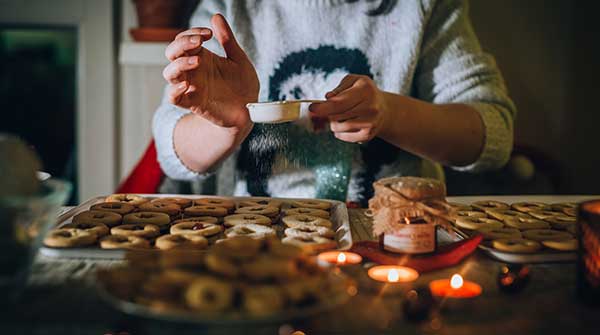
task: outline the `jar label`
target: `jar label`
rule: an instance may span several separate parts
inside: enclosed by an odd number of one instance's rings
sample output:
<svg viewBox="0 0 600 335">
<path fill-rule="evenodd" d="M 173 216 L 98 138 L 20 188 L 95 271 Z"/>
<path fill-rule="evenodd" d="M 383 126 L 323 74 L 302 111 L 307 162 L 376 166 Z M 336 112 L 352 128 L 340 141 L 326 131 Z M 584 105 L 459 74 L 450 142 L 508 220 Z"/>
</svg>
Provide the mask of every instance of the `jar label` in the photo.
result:
<svg viewBox="0 0 600 335">
<path fill-rule="evenodd" d="M 412 254 L 423 253 L 427 253 L 435 251 L 436 238 L 435 237 L 435 224 L 408 224 L 399 229 L 394 232 L 384 234 L 383 239 L 383 246 L 385 250 L 398 253 L 408 253 Z"/>
</svg>

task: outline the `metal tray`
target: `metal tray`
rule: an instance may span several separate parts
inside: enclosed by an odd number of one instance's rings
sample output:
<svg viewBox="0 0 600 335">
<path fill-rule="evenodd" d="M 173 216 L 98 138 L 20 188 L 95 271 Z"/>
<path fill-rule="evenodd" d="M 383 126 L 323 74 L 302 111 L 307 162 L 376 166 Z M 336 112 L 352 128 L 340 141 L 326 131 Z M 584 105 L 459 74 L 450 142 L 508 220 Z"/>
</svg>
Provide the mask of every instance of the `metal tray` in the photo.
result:
<svg viewBox="0 0 600 335">
<path fill-rule="evenodd" d="M 508 263 L 520 264 L 541 263 L 570 262 L 576 261 L 577 257 L 577 252 L 557 251 L 548 249 L 544 249 L 535 253 L 518 253 L 502 251 L 481 243 L 478 248 L 495 260 Z M 449 197 L 446 199 L 450 202 L 460 203 L 468 205 L 476 201 L 485 200 L 495 200 L 510 204 L 517 202 L 541 202 L 550 204 L 564 202 L 580 202 L 591 199 L 600 198 L 600 196 L 593 196 L 571 195 L 567 196 L 545 195 L 530 195 L 526 196 L 479 196 L 457 197 Z M 454 230 L 465 237 L 469 236 L 466 232 L 453 225 Z"/>
<path fill-rule="evenodd" d="M 55 248 L 43 246 L 39 249 L 41 254 L 48 257 L 71 258 L 102 259 L 125 259 L 126 250 L 122 249 L 103 249 L 98 246 L 93 246 L 81 248 Z M 352 244 L 352 238 L 347 207 L 344 202 L 324 199 L 318 199 L 318 200 L 330 202 L 332 206 L 330 210 L 331 215 L 330 219 L 333 224 L 333 228 L 335 232 L 335 240 L 337 241 L 339 250 L 346 250 L 351 248 Z M 106 196 L 99 196 L 90 199 L 66 212 L 59 217 L 57 221 L 57 227 L 70 223 L 72 218 L 81 212 L 88 210 L 92 205 L 103 202 Z M 202 198 L 225 198 L 236 202 L 251 200 L 258 200 L 269 199 L 264 197 L 230 197 L 203 195 L 158 194 L 137 194 L 144 197 L 153 198 L 178 197 L 195 199 Z M 284 202 L 283 209 L 288 201 L 306 200 L 307 199 L 289 198 L 270 198 Z M 283 233 L 278 230 L 278 234 Z"/>
</svg>

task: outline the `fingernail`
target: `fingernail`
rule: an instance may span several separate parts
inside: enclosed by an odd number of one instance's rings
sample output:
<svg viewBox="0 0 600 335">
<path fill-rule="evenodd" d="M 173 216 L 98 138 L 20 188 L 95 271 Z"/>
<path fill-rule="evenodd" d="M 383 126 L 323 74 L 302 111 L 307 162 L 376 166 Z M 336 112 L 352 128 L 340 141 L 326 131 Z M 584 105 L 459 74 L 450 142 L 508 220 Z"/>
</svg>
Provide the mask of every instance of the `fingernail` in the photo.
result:
<svg viewBox="0 0 600 335">
<path fill-rule="evenodd" d="M 200 40 L 199 36 L 192 36 L 190 39 L 190 43 L 195 45 L 199 43 L 200 41 Z"/>
<path fill-rule="evenodd" d="M 186 82 L 183 82 L 179 84 L 178 87 L 179 89 L 183 89 L 186 88 L 187 85 Z"/>
<path fill-rule="evenodd" d="M 192 65 L 196 64 L 197 60 L 197 58 L 195 57 L 190 57 L 188 60 L 188 64 Z"/>
</svg>

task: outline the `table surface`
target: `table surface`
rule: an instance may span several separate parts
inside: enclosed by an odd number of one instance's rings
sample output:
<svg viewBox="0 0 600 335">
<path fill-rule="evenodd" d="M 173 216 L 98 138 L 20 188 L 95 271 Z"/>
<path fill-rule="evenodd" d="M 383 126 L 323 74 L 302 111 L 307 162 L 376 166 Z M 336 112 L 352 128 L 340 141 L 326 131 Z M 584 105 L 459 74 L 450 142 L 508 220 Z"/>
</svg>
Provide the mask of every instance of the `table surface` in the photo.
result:
<svg viewBox="0 0 600 335">
<path fill-rule="evenodd" d="M 493 333 L 516 334 L 562 334 L 566 332 L 578 334 L 600 334 L 600 309 L 588 308 L 577 301 L 575 293 L 575 263 L 565 263 L 530 265 L 531 281 L 524 291 L 513 295 L 499 292 L 495 279 L 502 265 L 477 251 L 457 266 L 421 275 L 417 281 L 408 286 L 359 287 L 359 293 L 348 303 L 329 312 L 304 320 L 293 320 L 286 324 L 270 324 L 247 326 L 229 326 L 209 327 L 198 325 L 168 323 L 129 316 L 115 310 L 100 299 L 94 286 L 94 273 L 97 268 L 117 265 L 119 261 L 104 261 L 53 259 L 37 255 L 27 287 L 18 303 L 9 305 L 1 302 L 0 334 L 101 334 L 126 330 L 131 334 L 278 334 L 284 329 L 297 329 L 309 334 L 396 334 L 400 333 L 473 334 Z M 444 309 L 436 311 L 431 320 L 417 324 L 405 321 L 402 312 L 402 292 L 411 287 L 425 287 L 432 279 L 447 278 L 457 272 L 483 286 L 483 295 L 470 303 L 459 306 L 443 303 Z M 559 202 L 584 200 L 595 196 L 576 197 L 572 196 L 487 196 L 483 197 L 449 197 L 447 201 L 467 203 L 483 199 L 494 199 L 507 202 L 529 201 Z M 372 239 L 370 221 L 361 209 L 349 209 L 354 241 Z"/>
</svg>

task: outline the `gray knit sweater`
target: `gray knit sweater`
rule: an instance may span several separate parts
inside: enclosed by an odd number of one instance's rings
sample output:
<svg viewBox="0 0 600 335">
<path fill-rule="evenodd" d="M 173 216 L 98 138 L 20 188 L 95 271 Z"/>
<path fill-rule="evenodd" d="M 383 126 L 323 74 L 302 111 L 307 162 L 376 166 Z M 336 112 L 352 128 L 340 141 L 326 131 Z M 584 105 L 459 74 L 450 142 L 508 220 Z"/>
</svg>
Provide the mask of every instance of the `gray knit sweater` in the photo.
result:
<svg viewBox="0 0 600 335">
<path fill-rule="evenodd" d="M 474 107 L 480 114 L 485 127 L 485 145 L 477 161 L 469 166 L 452 168 L 469 171 L 481 171 L 500 167 L 508 161 L 513 141 L 513 120 L 516 112 L 493 58 L 482 52 L 469 20 L 466 0 L 398 0 L 389 13 L 375 16 L 365 14 L 378 2 L 334 0 L 203 0 L 192 18 L 189 26 L 210 26 L 210 16 L 217 12 L 223 13 L 230 23 L 239 42 L 255 65 L 261 85 L 259 101 L 306 99 L 321 99 L 348 73 L 369 75 L 382 90 L 410 96 L 434 103 L 466 103 Z M 296 123 L 277 126 L 256 125 L 248 138 L 236 152 L 211 173 L 199 174 L 187 169 L 178 158 L 173 145 L 173 131 L 178 120 L 190 111 L 163 102 L 155 113 L 153 129 L 161 167 L 169 177 L 179 180 L 191 180 L 205 184 L 201 192 L 215 192 L 226 195 L 267 195 L 281 197 L 317 197 L 364 201 L 370 197 L 372 190 L 370 184 L 374 179 L 391 175 L 417 175 L 422 173 L 422 160 L 378 139 L 362 145 L 347 143 L 335 139 L 330 132 L 316 131 L 305 117 Z M 221 48 L 214 38 L 203 46 L 223 56 Z"/>
</svg>

